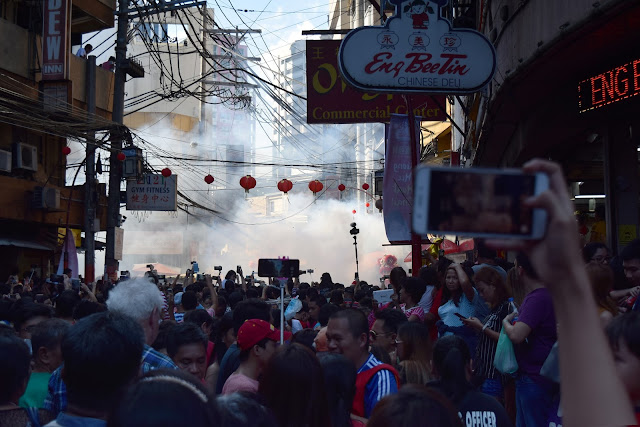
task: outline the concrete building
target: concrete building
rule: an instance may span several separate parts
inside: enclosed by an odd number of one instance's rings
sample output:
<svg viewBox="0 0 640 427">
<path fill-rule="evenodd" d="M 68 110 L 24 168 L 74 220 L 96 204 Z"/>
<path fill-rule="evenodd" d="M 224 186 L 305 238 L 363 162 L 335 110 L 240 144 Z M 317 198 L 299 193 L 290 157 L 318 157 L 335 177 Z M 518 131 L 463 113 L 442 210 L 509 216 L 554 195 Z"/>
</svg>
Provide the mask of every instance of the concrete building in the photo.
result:
<svg viewBox="0 0 640 427">
<path fill-rule="evenodd" d="M 72 40 L 79 39 L 82 34 L 114 27 L 115 0 L 82 0 L 56 3 L 1 0 L 0 5 L 0 117 L 0 245 L 0 277 L 5 278 L 15 270 L 21 275 L 34 266 L 36 274 L 40 277 L 55 273 L 57 260 L 61 254 L 56 249 L 59 228 L 82 229 L 84 224 L 84 186 L 71 187 L 65 182 L 66 158 L 61 149 L 67 144 L 66 138 L 81 139 L 87 129 L 86 94 L 87 61 L 77 57 L 71 52 Z M 113 73 L 98 67 L 96 71 L 96 104 L 95 129 L 107 130 L 111 124 Z M 104 186 L 98 186 L 96 212 L 102 231 L 106 225 L 106 198 Z M 43 44 L 43 27 L 47 44 L 54 40 L 55 45 Z M 53 18 L 46 27 L 43 21 L 51 18 L 53 13 Z"/>
</svg>

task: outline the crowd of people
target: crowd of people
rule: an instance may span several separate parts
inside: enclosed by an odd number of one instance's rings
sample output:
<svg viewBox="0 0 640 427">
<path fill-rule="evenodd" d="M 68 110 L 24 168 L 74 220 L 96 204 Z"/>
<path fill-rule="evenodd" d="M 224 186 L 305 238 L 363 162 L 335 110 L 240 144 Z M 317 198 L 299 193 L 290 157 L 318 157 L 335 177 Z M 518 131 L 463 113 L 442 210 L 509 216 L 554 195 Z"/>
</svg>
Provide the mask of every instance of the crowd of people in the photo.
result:
<svg viewBox="0 0 640 427">
<path fill-rule="evenodd" d="M 477 260 L 460 264 L 443 257 L 411 277 L 399 266 L 390 274 L 391 301 L 381 305 L 373 298 L 379 287 L 360 281 L 347 286 L 333 282 L 329 273 L 324 273 L 319 283 L 306 283 L 297 278 L 285 280 L 286 311 L 280 312 L 278 279 L 257 286 L 233 269 L 217 281 L 209 275 L 178 277 L 166 284 L 153 274 L 112 285 L 103 283 L 75 287 L 65 279 L 56 285 L 32 279 L 26 283 L 13 275 L 0 289 L 0 425 L 17 426 L 310 426 L 560 426 L 637 425 L 632 406 L 640 404 L 640 275 L 640 240 L 635 240 L 613 259 L 604 244 L 588 243 L 580 254 L 577 227 L 559 166 L 536 160 L 525 168 L 548 173 L 551 189 L 526 203 L 549 211 L 548 234 L 539 242 L 476 240 Z M 503 340 L 511 343 L 518 369 L 506 373 L 496 358 Z M 496 247 L 518 253 L 513 265 L 496 257 Z"/>
</svg>

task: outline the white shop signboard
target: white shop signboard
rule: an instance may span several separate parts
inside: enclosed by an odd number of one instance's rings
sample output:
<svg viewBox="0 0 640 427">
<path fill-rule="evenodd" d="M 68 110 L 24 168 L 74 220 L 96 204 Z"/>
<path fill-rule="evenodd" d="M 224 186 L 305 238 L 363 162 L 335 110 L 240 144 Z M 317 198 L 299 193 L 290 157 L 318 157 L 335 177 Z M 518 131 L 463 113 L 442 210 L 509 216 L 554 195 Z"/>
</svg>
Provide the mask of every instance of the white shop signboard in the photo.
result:
<svg viewBox="0 0 640 427">
<path fill-rule="evenodd" d="M 172 175 L 169 177 L 165 177 L 160 174 L 145 174 L 142 179 L 127 181 L 126 196 L 126 210 L 158 211 L 177 211 L 177 175 Z"/>
</svg>

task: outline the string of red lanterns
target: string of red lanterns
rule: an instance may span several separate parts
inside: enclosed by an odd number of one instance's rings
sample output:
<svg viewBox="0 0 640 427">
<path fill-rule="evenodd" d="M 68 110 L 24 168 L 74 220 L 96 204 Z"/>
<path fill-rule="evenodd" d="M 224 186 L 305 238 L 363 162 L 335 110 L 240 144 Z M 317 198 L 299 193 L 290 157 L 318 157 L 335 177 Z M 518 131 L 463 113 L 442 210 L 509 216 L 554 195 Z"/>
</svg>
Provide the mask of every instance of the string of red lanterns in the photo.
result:
<svg viewBox="0 0 640 427">
<path fill-rule="evenodd" d="M 214 177 L 210 174 L 209 174 L 204 177 L 204 181 L 208 184 L 212 184 L 214 181 Z"/>
<path fill-rule="evenodd" d="M 70 154 L 71 152 L 71 148 L 67 146 L 63 146 L 62 149 L 62 154 L 65 155 L 65 156 Z"/>
<path fill-rule="evenodd" d="M 166 178 L 170 177 L 172 174 L 172 173 L 171 169 L 167 168 L 163 168 L 161 172 L 162 176 Z"/>
</svg>

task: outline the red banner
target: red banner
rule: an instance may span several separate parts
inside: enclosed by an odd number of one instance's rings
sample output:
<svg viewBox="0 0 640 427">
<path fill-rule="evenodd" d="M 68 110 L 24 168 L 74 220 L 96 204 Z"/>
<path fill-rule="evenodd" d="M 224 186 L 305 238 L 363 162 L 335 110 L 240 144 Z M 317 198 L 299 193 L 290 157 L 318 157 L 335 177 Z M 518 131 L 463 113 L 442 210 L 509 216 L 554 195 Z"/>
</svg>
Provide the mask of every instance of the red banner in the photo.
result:
<svg viewBox="0 0 640 427">
<path fill-rule="evenodd" d="M 407 114 L 405 102 L 401 95 L 381 94 L 369 94 L 356 89 L 346 84 L 339 73 L 337 55 L 341 42 L 337 40 L 308 40 L 306 46 L 307 72 L 307 122 L 312 124 L 384 122 L 389 122 L 391 114 Z M 421 117 L 426 121 L 446 121 L 445 111 L 446 99 L 445 95 L 413 95 L 414 114 Z"/>
<path fill-rule="evenodd" d="M 68 79 L 68 58 L 70 46 L 68 46 L 69 42 L 69 0 L 44 0 L 43 11 L 43 35 L 42 33 L 43 47 L 42 80 L 61 80 Z"/>
</svg>

